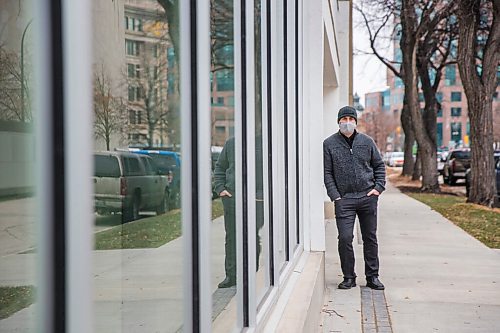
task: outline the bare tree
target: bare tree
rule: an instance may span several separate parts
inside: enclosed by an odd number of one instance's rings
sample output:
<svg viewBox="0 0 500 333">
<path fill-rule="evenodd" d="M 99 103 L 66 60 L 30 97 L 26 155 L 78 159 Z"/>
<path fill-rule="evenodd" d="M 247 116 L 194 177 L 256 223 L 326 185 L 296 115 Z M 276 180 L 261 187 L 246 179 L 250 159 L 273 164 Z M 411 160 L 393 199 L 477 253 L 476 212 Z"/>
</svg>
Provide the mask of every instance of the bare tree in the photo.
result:
<svg viewBox="0 0 500 333">
<path fill-rule="evenodd" d="M 402 0 L 401 15 L 401 21 L 402 33 L 400 42 L 403 60 L 402 65 L 403 74 L 402 79 L 405 85 L 405 99 L 407 99 L 407 105 L 413 126 L 414 134 L 418 144 L 422 171 L 422 191 L 437 192 L 439 188 L 437 168 L 436 151 L 432 138 L 435 137 L 435 133 L 428 133 L 424 120 L 420 111 L 420 106 L 418 94 L 418 81 L 417 60 L 418 42 L 437 28 L 442 20 L 447 17 L 454 7 L 455 2 L 448 2 L 448 3 L 432 1 Z"/>
<path fill-rule="evenodd" d="M 158 126 L 165 118 L 167 113 L 166 90 L 166 71 L 167 61 L 165 57 L 163 56 L 154 57 L 152 52 L 145 51 L 141 59 L 141 64 L 142 72 L 139 81 L 140 90 L 144 98 L 144 107 L 148 130 L 148 146 L 153 146 L 153 140 L 155 132 L 158 128 Z M 152 45 L 145 45 L 145 47 L 162 47 L 160 43 Z"/>
<path fill-rule="evenodd" d="M 0 119 L 5 120 L 28 122 L 32 121 L 32 114 L 31 107 L 32 103 L 31 90 L 31 66 L 30 57 L 24 56 L 24 72 L 21 76 L 21 63 L 20 58 L 17 53 L 8 51 L 2 46 L 0 49 Z M 22 95 L 24 90 L 24 106 Z"/>
<path fill-rule="evenodd" d="M 451 11 L 447 14 L 441 22 L 435 21 L 431 23 L 437 26 L 428 27 L 429 32 L 422 38 L 418 41 L 417 50 L 417 70 L 420 80 L 425 105 L 422 111 L 422 117 L 425 128 L 428 141 L 431 147 L 430 156 L 426 156 L 425 152 L 418 149 L 416 163 L 418 167 L 414 167 L 413 180 L 420 179 L 422 169 L 420 164 L 423 158 L 437 159 L 437 113 L 441 109 L 441 105 L 437 98 L 437 94 L 441 81 L 443 69 L 448 66 L 456 63 L 456 54 L 452 54 L 457 42 L 457 26 L 454 8 L 450 8 Z M 439 186 L 435 186 L 432 191 L 439 192 Z M 436 171 L 436 179 L 438 176 L 437 169 L 431 169 Z"/>
<path fill-rule="evenodd" d="M 500 2 L 496 0 L 492 1 L 480 0 L 460 0 L 458 14 L 459 28 L 459 46 L 458 65 L 467 100 L 470 123 L 471 148 L 472 152 L 471 167 L 471 184 L 468 201 L 492 207 L 495 200 L 496 190 L 493 153 L 493 124 L 492 101 L 493 95 L 497 87 L 497 73 L 500 60 Z"/>
<path fill-rule="evenodd" d="M 227 46 L 234 45 L 233 30 L 233 4 L 232 0 L 210 0 L 211 12 L 210 18 L 211 40 L 211 70 L 214 75 L 219 71 L 224 70 L 228 71 L 233 70 L 234 65 L 232 52 L 228 52 Z M 180 43 L 179 0 L 158 0 L 158 3 L 165 9 L 165 20 L 168 24 L 168 34 L 174 50 L 175 58 L 173 66 L 169 66 L 169 72 L 176 76 L 172 82 L 177 85 L 172 88 L 172 94 L 168 96 L 168 111 L 166 115 L 168 126 L 168 134 L 171 143 L 175 144 L 179 142 L 180 138 L 180 110 L 179 89 L 178 85 L 179 79 L 179 53 Z"/>
<path fill-rule="evenodd" d="M 400 4 L 395 0 L 360 0 L 354 7 L 360 14 L 363 20 L 363 24 L 367 30 L 371 52 L 370 54 L 374 55 L 398 78 L 402 78 L 403 72 L 401 68 L 401 62 L 394 60 L 390 57 L 385 56 L 384 53 L 390 46 L 386 44 L 393 42 L 393 38 L 397 38 L 400 33 L 400 29 L 398 24 L 401 8 Z M 412 175 L 414 168 L 414 163 L 412 151 L 415 140 L 412 126 L 411 119 L 407 105 L 407 98 L 405 97 L 403 102 L 403 106 L 400 117 L 402 127 L 405 135 L 404 148 L 404 163 L 402 173 L 404 175 Z"/>
<path fill-rule="evenodd" d="M 106 145 L 106 150 L 110 151 L 110 144 L 112 136 L 120 133 L 123 126 L 122 118 L 122 114 L 125 108 L 120 98 L 115 96 L 112 92 L 112 86 L 109 75 L 105 72 L 104 65 L 94 72 L 94 133 L 95 137 L 104 141 Z"/>
<path fill-rule="evenodd" d="M 434 81 L 434 86 L 430 84 L 429 69 L 433 67 L 436 72 L 436 78 L 440 79 L 441 71 L 446 63 L 446 59 L 442 57 L 443 49 L 443 41 L 450 31 L 442 28 L 445 24 L 447 18 L 453 13 L 454 3 L 450 2 L 423 0 L 405 0 L 401 1 L 385 0 L 368 1 L 369 7 L 358 7 L 369 33 L 370 43 L 372 51 L 396 76 L 401 78 L 405 86 L 405 93 L 401 118 L 402 127 L 405 133 L 405 161 L 404 174 L 412 173 L 405 166 L 413 163 L 412 148 L 414 139 L 416 139 L 419 147 L 419 160 L 422 164 L 422 186 L 421 190 L 435 192 L 439 190 L 436 155 L 436 114 L 439 106 L 436 102 L 436 96 L 439 80 Z M 402 63 L 390 61 L 380 53 L 380 40 L 384 41 L 384 31 L 391 30 L 387 27 L 392 23 L 394 27 L 395 33 L 400 33 L 401 39 L 399 43 L 402 55 Z M 418 96 L 419 82 L 420 75 L 426 103 L 425 111 L 420 113 L 420 105 Z M 420 168 L 413 168 L 413 178 L 420 178 Z"/>
<path fill-rule="evenodd" d="M 398 126 L 397 119 L 390 113 L 379 110 L 377 111 L 365 111 L 360 119 L 360 126 L 364 128 L 365 132 L 372 137 L 379 148 L 384 151 L 386 146 L 388 142 L 388 138 L 391 134 L 395 133 Z"/>
</svg>

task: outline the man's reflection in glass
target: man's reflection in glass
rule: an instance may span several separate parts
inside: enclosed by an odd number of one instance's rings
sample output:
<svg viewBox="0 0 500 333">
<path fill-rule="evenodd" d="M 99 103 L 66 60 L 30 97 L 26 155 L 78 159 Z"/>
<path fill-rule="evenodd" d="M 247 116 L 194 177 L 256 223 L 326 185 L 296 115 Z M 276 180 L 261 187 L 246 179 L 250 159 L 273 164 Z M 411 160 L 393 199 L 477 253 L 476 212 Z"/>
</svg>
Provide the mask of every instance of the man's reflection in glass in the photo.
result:
<svg viewBox="0 0 500 333">
<path fill-rule="evenodd" d="M 214 190 L 222 199 L 224 209 L 225 241 L 225 272 L 226 276 L 224 280 L 218 284 L 218 288 L 228 288 L 236 285 L 236 245 L 235 192 L 235 139 L 232 137 L 227 140 L 217 161 L 214 172 Z M 258 266 L 258 260 L 260 253 L 260 237 L 258 233 L 263 223 L 263 203 L 262 174 L 257 175 L 257 200 L 256 204 L 257 210 L 257 233 L 256 237 L 257 247 L 257 268 Z M 262 153 L 257 155 L 256 171 L 262 173 Z M 262 141 L 260 138 L 257 142 L 256 151 L 262 151 Z"/>
</svg>

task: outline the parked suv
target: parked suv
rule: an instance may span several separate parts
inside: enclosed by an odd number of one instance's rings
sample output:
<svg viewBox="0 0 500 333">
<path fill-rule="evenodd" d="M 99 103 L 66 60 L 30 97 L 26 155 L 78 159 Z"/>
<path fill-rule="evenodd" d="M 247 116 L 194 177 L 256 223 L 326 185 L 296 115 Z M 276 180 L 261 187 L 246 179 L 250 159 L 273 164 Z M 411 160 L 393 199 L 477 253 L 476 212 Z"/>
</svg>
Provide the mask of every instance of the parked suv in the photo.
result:
<svg viewBox="0 0 500 333">
<path fill-rule="evenodd" d="M 454 185 L 458 179 L 465 179 L 465 173 L 468 168 L 470 168 L 470 164 L 471 154 L 470 149 L 465 148 L 451 151 L 448 155 L 444 165 L 443 172 L 443 176 L 444 182 L 450 185 Z"/>
<path fill-rule="evenodd" d="M 495 170 L 496 180 L 497 194 L 500 198 L 500 150 L 494 152 L 494 158 Z M 466 171 L 465 183 L 466 189 L 466 196 L 469 197 L 470 184 L 471 180 L 471 170 L 469 167 Z"/>
<path fill-rule="evenodd" d="M 167 176 L 170 191 L 169 194 L 169 208 L 180 208 L 181 202 L 181 193 L 180 195 L 181 187 L 181 161 L 179 153 L 165 150 L 153 150 L 131 149 L 130 151 L 134 153 L 151 156 L 158 168 L 161 174 Z"/>
<path fill-rule="evenodd" d="M 96 211 L 100 214 L 105 214 L 113 212 L 122 212 L 124 222 L 138 219 L 140 210 L 152 210 L 159 214 L 165 213 L 168 209 L 169 189 L 167 177 L 161 174 L 155 164 L 151 157 L 125 152 L 108 152 L 94 152 L 94 202 Z"/>
</svg>

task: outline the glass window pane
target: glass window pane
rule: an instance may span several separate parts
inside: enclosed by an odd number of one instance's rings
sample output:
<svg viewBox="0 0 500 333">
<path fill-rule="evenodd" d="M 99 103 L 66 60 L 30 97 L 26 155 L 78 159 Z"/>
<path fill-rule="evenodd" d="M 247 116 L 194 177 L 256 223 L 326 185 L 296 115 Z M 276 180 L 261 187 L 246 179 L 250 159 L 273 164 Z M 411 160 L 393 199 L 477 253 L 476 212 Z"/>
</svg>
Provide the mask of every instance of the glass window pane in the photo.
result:
<svg viewBox="0 0 500 333">
<path fill-rule="evenodd" d="M 212 207 L 213 211 L 212 232 L 212 278 L 213 320 L 212 331 L 217 332 L 228 332 L 233 331 L 236 325 L 237 313 L 236 280 L 237 263 L 236 224 L 236 175 L 235 144 L 234 134 L 229 130 L 234 127 L 234 106 L 228 104 L 229 98 L 234 97 L 233 0 L 217 0 L 211 2 L 211 70 L 212 74 L 211 97 L 214 102 L 211 107 L 212 115 L 212 136 L 213 190 L 213 196 Z"/>
<path fill-rule="evenodd" d="M 181 174 L 178 58 L 179 36 L 174 34 L 178 29 L 178 10 L 171 1 L 144 0 L 140 1 L 93 1 L 92 18 L 93 22 L 94 116 L 95 175 L 94 181 L 95 224 L 94 281 L 95 293 L 94 314 L 95 332 L 175 332 L 183 330 L 183 255 L 180 198 Z"/>
<path fill-rule="evenodd" d="M 34 305 L 36 289 L 37 235 L 36 195 L 34 170 L 37 166 L 35 159 L 35 137 L 34 131 L 36 116 L 33 112 L 33 99 L 36 88 L 34 74 L 36 36 L 34 22 L 37 18 L 33 10 L 34 1 L 0 1 L 0 214 L 0 332 L 36 332 L 35 320 L 36 310 Z"/>
<path fill-rule="evenodd" d="M 261 54 L 262 50 L 261 43 L 261 0 L 255 0 L 255 91 L 255 161 L 256 183 L 256 226 L 257 230 L 256 239 L 256 265 L 257 269 L 256 278 L 256 288 L 257 304 L 263 298 L 270 285 L 269 268 L 269 240 L 267 231 L 268 229 L 268 223 L 264 216 L 264 172 L 263 163 L 264 159 L 263 150 L 263 134 L 262 119 L 263 115 L 262 104 L 262 80 L 265 75 L 262 71 L 262 67 Z"/>
</svg>

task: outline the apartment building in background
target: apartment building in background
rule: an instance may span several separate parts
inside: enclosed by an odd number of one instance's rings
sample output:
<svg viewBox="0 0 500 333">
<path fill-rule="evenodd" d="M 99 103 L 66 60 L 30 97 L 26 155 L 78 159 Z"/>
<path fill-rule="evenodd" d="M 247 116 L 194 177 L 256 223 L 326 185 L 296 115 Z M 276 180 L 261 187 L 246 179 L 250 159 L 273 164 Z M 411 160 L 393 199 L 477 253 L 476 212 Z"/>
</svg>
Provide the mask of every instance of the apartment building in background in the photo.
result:
<svg viewBox="0 0 500 333">
<path fill-rule="evenodd" d="M 441 106 L 437 114 L 437 131 L 436 136 L 438 149 L 452 149 L 458 147 L 468 147 L 470 143 L 470 125 L 468 115 L 467 98 L 461 80 L 457 64 L 450 64 L 444 68 L 436 97 Z M 404 85 L 401 79 L 395 75 L 391 70 L 387 69 L 387 89 L 383 91 L 365 94 L 366 109 L 363 115 L 369 118 L 386 118 L 388 114 L 392 114 L 394 118 L 399 119 L 403 105 L 404 91 Z M 494 141 L 500 148 L 500 69 L 497 73 L 499 85 L 493 97 L 493 115 Z M 388 142 L 395 140 L 399 144 L 387 146 L 387 151 L 403 149 L 401 145 L 403 141 L 399 137 L 402 133 L 401 126 L 393 126 L 388 136 Z M 397 29 L 393 41 L 393 58 L 396 63 L 402 63 L 402 52 L 399 45 L 400 35 Z M 423 110 L 425 104 L 423 94 L 420 90 L 419 95 L 420 106 Z M 431 73 L 431 80 L 436 75 Z M 453 46 L 457 50 L 456 42 Z"/>
<path fill-rule="evenodd" d="M 169 126 L 168 121 L 169 103 L 169 95 L 173 100 L 174 94 L 168 86 L 168 73 L 173 67 L 174 57 L 168 55 L 173 51 L 168 33 L 168 25 L 166 21 L 164 9 L 155 0 L 145 0 L 141 1 L 125 1 L 124 8 L 124 20 L 125 34 L 124 39 L 126 62 L 127 90 L 127 100 L 128 130 L 127 136 L 129 146 L 141 146 L 164 147 L 169 145 Z"/>
</svg>

